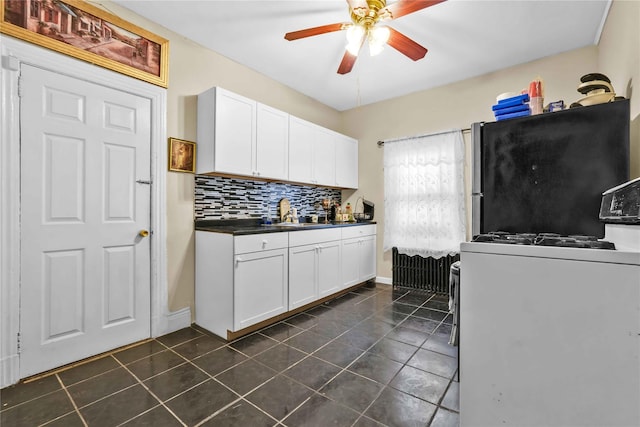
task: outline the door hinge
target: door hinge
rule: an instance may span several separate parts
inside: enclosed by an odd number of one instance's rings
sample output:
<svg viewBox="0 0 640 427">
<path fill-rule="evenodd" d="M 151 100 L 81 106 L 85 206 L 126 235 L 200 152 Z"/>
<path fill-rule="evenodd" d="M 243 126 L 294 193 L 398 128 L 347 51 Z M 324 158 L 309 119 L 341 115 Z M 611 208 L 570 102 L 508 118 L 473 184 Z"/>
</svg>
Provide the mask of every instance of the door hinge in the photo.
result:
<svg viewBox="0 0 640 427">
<path fill-rule="evenodd" d="M 17 353 L 20 354 L 21 352 L 21 336 L 19 332 L 17 334 Z"/>
<path fill-rule="evenodd" d="M 18 79 L 18 88 L 17 86 L 18 97 L 22 97 L 23 93 L 22 84 L 22 76 L 19 76 Z"/>
</svg>

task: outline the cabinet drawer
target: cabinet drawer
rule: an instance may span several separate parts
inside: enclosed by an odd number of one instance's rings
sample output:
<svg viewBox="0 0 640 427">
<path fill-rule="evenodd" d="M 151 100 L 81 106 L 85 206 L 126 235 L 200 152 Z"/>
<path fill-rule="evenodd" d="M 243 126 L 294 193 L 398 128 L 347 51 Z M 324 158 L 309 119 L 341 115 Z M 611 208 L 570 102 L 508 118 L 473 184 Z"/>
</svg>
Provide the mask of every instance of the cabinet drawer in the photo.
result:
<svg viewBox="0 0 640 427">
<path fill-rule="evenodd" d="M 271 233 L 257 234 L 238 236 L 234 237 L 234 252 L 235 254 L 255 252 L 274 249 L 287 248 L 288 246 L 288 232 L 282 232 L 280 233 Z"/>
<path fill-rule="evenodd" d="M 342 239 L 354 238 L 359 237 L 371 235 L 376 235 L 376 227 L 375 223 L 370 225 L 352 226 L 342 228 Z"/>
<path fill-rule="evenodd" d="M 340 228 L 331 228 L 327 229 L 297 231 L 289 233 L 289 246 L 292 247 L 305 245 L 337 240 L 341 240 L 341 232 Z"/>
</svg>

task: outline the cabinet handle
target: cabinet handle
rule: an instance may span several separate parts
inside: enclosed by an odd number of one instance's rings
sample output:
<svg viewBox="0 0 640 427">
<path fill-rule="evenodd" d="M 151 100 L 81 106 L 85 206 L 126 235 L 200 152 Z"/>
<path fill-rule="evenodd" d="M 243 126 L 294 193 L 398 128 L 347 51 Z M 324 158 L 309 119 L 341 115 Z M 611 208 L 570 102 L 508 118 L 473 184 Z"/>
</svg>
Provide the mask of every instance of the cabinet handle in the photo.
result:
<svg viewBox="0 0 640 427">
<path fill-rule="evenodd" d="M 267 240 L 263 240 L 262 243 L 262 247 L 263 249 L 266 248 L 266 247 L 268 243 L 268 241 Z"/>
<path fill-rule="evenodd" d="M 243 262 L 245 261 L 241 258 L 236 258 L 236 263 L 235 261 L 236 267 L 237 267 L 239 263 Z"/>
</svg>

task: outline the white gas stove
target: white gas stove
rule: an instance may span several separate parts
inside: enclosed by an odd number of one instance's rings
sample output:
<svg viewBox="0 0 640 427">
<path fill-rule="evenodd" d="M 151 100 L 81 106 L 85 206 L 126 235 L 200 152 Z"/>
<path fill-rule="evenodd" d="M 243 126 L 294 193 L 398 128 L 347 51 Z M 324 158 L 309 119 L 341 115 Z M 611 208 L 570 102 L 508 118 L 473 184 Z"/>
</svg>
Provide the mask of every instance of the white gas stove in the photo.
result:
<svg viewBox="0 0 640 427">
<path fill-rule="evenodd" d="M 460 297 L 460 425 L 540 426 L 593 425 L 621 426 L 640 425 L 640 278 L 640 225 L 606 224 L 604 240 L 615 243 L 616 250 L 514 244 L 471 242 L 461 244 Z"/>
</svg>

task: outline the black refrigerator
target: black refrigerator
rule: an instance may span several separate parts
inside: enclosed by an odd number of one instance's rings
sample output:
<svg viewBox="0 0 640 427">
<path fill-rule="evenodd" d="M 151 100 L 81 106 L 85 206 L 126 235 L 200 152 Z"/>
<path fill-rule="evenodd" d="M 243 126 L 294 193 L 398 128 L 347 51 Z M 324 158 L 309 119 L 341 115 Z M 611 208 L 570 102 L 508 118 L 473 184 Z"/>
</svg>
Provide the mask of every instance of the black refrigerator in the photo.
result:
<svg viewBox="0 0 640 427">
<path fill-rule="evenodd" d="M 602 192 L 629 180 L 629 100 L 619 100 L 610 103 L 574 108 L 562 111 L 489 123 L 474 123 L 471 128 L 473 151 L 472 200 L 472 235 L 497 231 L 516 233 L 557 233 L 561 235 L 586 235 L 600 238 L 604 237 L 604 224 L 598 221 Z"/>
</svg>

